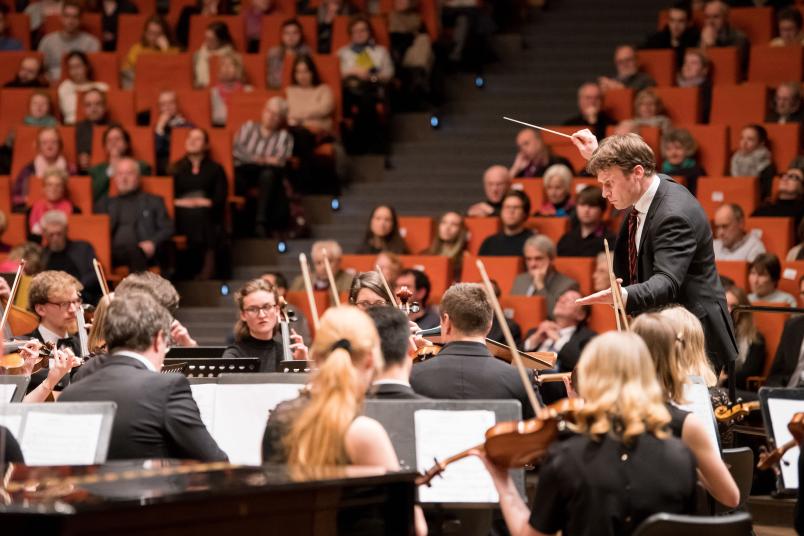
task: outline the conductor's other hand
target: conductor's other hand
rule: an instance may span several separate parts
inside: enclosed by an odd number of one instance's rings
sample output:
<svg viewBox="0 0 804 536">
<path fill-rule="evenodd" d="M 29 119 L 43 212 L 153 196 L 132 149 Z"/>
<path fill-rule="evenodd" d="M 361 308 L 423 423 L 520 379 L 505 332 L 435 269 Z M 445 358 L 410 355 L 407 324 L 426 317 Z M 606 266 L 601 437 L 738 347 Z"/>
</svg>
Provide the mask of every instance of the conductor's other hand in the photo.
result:
<svg viewBox="0 0 804 536">
<path fill-rule="evenodd" d="M 588 129 L 583 129 L 572 134 L 571 139 L 573 143 L 579 151 L 582 156 L 588 161 L 598 146 L 597 140 L 594 134 Z"/>
</svg>

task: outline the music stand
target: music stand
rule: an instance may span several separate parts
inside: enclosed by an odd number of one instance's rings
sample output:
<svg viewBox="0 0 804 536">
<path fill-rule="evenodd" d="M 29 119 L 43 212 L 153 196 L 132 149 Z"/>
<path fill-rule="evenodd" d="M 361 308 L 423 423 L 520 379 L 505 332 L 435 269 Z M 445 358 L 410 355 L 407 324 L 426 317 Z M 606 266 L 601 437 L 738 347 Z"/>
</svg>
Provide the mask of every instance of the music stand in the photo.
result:
<svg viewBox="0 0 804 536">
<path fill-rule="evenodd" d="M 182 363 L 186 363 L 185 375 L 189 377 L 216 377 L 220 374 L 225 373 L 254 373 L 259 371 L 260 365 L 260 358 L 221 358 L 166 358 L 164 361 L 164 366 L 176 365 Z"/>
<path fill-rule="evenodd" d="M 207 346 L 185 347 L 178 346 L 171 348 L 167 355 L 172 359 L 185 358 L 221 358 L 226 348 L 225 346 Z"/>
<path fill-rule="evenodd" d="M 29 376 L 14 375 L 12 376 L 0 376 L 0 392 L 5 393 L 11 392 L 10 394 L 0 400 L 0 404 L 21 402 L 25 395 L 30 380 Z"/>
<path fill-rule="evenodd" d="M 793 438 L 787 427 L 794 413 L 804 412 L 804 389 L 798 388 L 768 388 L 764 387 L 759 390 L 759 397 L 763 420 L 771 448 L 777 448 Z M 796 494 L 800 484 L 798 480 L 798 460 L 801 449 L 797 446 L 790 449 L 783 457 L 779 465 L 780 469 L 777 481 L 777 489 L 780 494 Z"/>
</svg>

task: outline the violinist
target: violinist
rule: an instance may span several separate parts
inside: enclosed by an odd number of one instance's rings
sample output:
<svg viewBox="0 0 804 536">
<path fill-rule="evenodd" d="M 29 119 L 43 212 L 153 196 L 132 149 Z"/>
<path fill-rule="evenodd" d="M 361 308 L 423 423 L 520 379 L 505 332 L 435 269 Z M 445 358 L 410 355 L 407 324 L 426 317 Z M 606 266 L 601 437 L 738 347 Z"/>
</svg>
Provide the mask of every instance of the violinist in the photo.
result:
<svg viewBox="0 0 804 536">
<path fill-rule="evenodd" d="M 278 302 L 279 298 L 276 288 L 260 278 L 249 281 L 235 293 L 234 298 L 239 310 L 239 317 L 234 327 L 235 343 L 227 347 L 223 354 L 223 358 L 246 357 L 260 357 L 260 372 L 275 372 L 280 370 L 279 363 L 285 358 L 278 326 L 279 312 Z M 307 348 L 295 330 L 290 330 L 292 343 L 289 349 L 295 360 L 307 360 Z"/>
<path fill-rule="evenodd" d="M 380 337 L 381 347 L 384 363 L 382 370 L 378 373 L 369 390 L 367 397 L 378 399 L 427 399 L 413 391 L 409 382 L 413 361 L 409 358 L 408 353 L 411 348 L 409 336 L 409 323 L 408 318 L 401 310 L 391 307 L 380 306 L 369 308 L 366 312 L 373 321 Z"/>
<path fill-rule="evenodd" d="M 393 300 L 384 287 L 381 277 L 375 272 L 363 272 L 356 275 L 353 280 L 349 292 L 349 303 L 364 311 L 374 306 L 379 306 L 392 304 Z"/>
<path fill-rule="evenodd" d="M 420 329 L 430 329 L 438 326 L 440 322 L 440 318 L 437 307 L 428 305 L 428 301 L 431 289 L 431 284 L 429 278 L 423 271 L 415 269 L 404 269 L 396 279 L 394 291 L 398 293 L 403 286 L 408 288 L 413 294 L 410 301 L 419 303 L 420 308 L 418 312 L 413 312 L 409 314 L 409 319 L 417 323 Z"/>
<path fill-rule="evenodd" d="M 23 399 L 23 403 L 38 403 L 47 401 L 49 397 L 61 380 L 70 372 L 72 368 L 78 366 L 81 361 L 72 354 L 72 351 L 66 348 L 63 350 L 53 350 L 50 357 L 41 357 L 39 354 L 42 344 L 38 341 L 33 340 L 27 342 L 24 347 L 20 348 L 20 354 L 25 359 L 26 367 L 32 367 L 38 359 L 47 359 L 51 360 L 46 371 L 46 376 L 42 382 L 36 387 L 25 395 Z"/>
<path fill-rule="evenodd" d="M 564 536 L 591 534 L 607 536 L 632 534 L 644 519 L 657 512 L 689 514 L 693 511 L 696 481 L 694 457 L 681 441 L 671 436 L 665 429 L 671 418 L 664 403 L 647 347 L 638 336 L 628 333 L 609 332 L 595 338 L 585 347 L 578 365 L 578 390 L 585 403 L 576 416 L 578 434 L 551 445 L 541 466 L 532 510 L 528 509 L 515 487 L 507 467 L 495 467 L 483 454 L 476 453 L 484 462 L 499 493 L 499 503 L 511 536 L 551 534 L 561 531 Z"/>
<path fill-rule="evenodd" d="M 492 306 L 483 287 L 477 284 L 459 283 L 449 288 L 443 296 L 441 304 L 441 332 L 445 345 L 436 358 L 415 365 L 411 377 L 411 384 L 415 392 L 431 398 L 444 399 L 518 399 L 522 405 L 523 417 L 529 418 L 534 415 L 528 396 L 516 370 L 507 364 L 493 357 L 486 346 L 485 339 L 492 325 Z"/>
</svg>

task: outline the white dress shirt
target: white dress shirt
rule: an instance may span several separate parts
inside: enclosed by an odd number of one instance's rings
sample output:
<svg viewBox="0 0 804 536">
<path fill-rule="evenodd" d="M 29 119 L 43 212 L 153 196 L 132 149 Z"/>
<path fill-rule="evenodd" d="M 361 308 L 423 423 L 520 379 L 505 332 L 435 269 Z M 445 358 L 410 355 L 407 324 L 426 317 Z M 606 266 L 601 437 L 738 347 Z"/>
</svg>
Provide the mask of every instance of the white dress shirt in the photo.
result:
<svg viewBox="0 0 804 536">
<path fill-rule="evenodd" d="M 539 346 L 538 351 L 547 352 L 547 351 L 560 352 L 575 332 L 578 326 L 569 326 L 558 330 L 558 338 L 554 341 L 548 338 Z"/>
<path fill-rule="evenodd" d="M 123 350 L 114 353 L 113 355 L 118 356 L 123 356 L 131 358 L 136 360 L 140 362 L 145 365 L 147 369 L 153 372 L 157 372 L 155 366 L 146 358 L 142 355 L 135 352 Z"/>
<path fill-rule="evenodd" d="M 38 327 L 38 330 L 42 337 L 44 343 L 51 343 L 49 342 L 57 343 L 59 339 L 61 339 L 69 337 L 69 334 L 65 332 L 66 334 L 60 335 L 48 329 L 44 325 L 40 324 Z"/>
<path fill-rule="evenodd" d="M 377 380 L 372 383 L 372 386 L 385 385 L 389 384 L 406 386 L 410 388 L 411 387 L 410 383 L 402 380 L 394 379 L 380 379 L 382 380 Z"/>
<path fill-rule="evenodd" d="M 655 196 L 661 181 L 657 175 L 654 175 L 650 186 L 634 205 L 634 209 L 637 213 L 636 247 L 638 253 L 640 248 L 641 238 L 642 233 L 646 219 L 646 215 Z"/>
</svg>

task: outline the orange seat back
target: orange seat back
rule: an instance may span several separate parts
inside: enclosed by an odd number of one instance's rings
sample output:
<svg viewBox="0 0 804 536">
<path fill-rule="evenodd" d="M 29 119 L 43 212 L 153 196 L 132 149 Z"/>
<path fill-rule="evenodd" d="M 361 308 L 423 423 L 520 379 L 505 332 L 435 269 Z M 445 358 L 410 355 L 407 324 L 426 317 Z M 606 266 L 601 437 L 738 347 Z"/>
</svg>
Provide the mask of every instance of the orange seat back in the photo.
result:
<svg viewBox="0 0 804 536">
<path fill-rule="evenodd" d="M 227 114 L 227 128 L 234 133 L 245 123 L 250 120 L 259 121 L 265 104 L 271 97 L 278 96 L 282 97 L 285 95 L 281 91 L 269 90 L 259 90 L 251 92 L 241 92 L 232 95 Z"/>
<path fill-rule="evenodd" d="M 767 251 L 776 255 L 780 260 L 785 258 L 788 252 L 793 245 L 794 231 L 792 218 L 766 217 L 748 217 L 746 220 L 746 228 L 754 231 L 758 231 Z"/>
<path fill-rule="evenodd" d="M 508 295 L 500 297 L 500 302 L 506 317 L 516 322 L 520 326 L 523 339 L 529 330 L 538 328 L 539 324 L 547 317 L 546 304 L 546 299 L 542 296 L 518 296 Z"/>
<path fill-rule="evenodd" d="M 9 133 L 22 123 L 28 112 L 28 107 L 30 98 L 33 93 L 39 91 L 43 91 L 50 96 L 51 108 L 52 113 L 55 117 L 59 118 L 58 99 L 55 89 L 9 88 L 0 90 L 0 140 L 6 140 Z"/>
<path fill-rule="evenodd" d="M 97 257 L 104 267 L 111 267 L 111 241 L 109 216 L 105 214 L 74 214 L 69 217 L 68 226 L 68 237 L 72 240 L 83 240 L 90 243 L 94 248 Z"/>
<path fill-rule="evenodd" d="M 27 232 L 26 234 L 27 224 L 26 219 L 24 214 L 12 213 L 7 213 L 8 226 L 2 238 L 3 242 L 12 246 L 23 244 L 26 240 Z"/>
<path fill-rule="evenodd" d="M 205 32 L 209 25 L 215 22 L 223 22 L 228 28 L 234 44 L 235 50 L 241 53 L 246 52 L 245 33 L 245 29 L 243 18 L 238 15 L 205 15 L 198 14 L 190 16 L 190 27 L 187 52 L 194 53 L 203 45 Z"/>
<path fill-rule="evenodd" d="M 764 44 L 770 41 L 774 34 L 774 11 L 772 7 L 743 7 L 730 9 L 729 16 L 731 25 L 745 33 L 750 43 Z"/>
<path fill-rule="evenodd" d="M 6 23 L 8 30 L 8 36 L 16 39 L 20 41 L 24 50 L 29 50 L 31 47 L 30 36 L 30 22 L 27 14 L 23 13 L 7 13 L 5 16 Z"/>
<path fill-rule="evenodd" d="M 403 216 L 399 218 L 399 231 L 405 241 L 409 251 L 418 253 L 428 248 L 432 241 L 433 237 L 433 219 L 428 216 Z"/>
<path fill-rule="evenodd" d="M 609 305 L 601 304 L 591 305 L 591 313 L 587 322 L 589 328 L 599 334 L 609 331 L 616 330 L 616 322 L 613 308 Z"/>
<path fill-rule="evenodd" d="M 361 272 L 374 271 L 375 269 L 377 255 L 371 254 L 344 254 L 341 258 L 341 267 L 344 269 L 351 269 L 358 273 Z"/>
<path fill-rule="evenodd" d="M 747 261 L 726 260 L 716 260 L 716 267 L 719 275 L 728 277 L 734 281 L 736 285 L 743 289 L 748 289 L 748 265 Z"/>
<path fill-rule="evenodd" d="M 710 48 L 705 52 L 711 63 L 711 76 L 713 84 L 717 85 L 730 84 L 735 84 L 740 80 L 741 74 L 741 69 L 739 53 L 737 47 L 718 47 L 714 48 Z"/>
<path fill-rule="evenodd" d="M 141 178 L 140 187 L 143 192 L 158 196 L 163 198 L 167 210 L 168 216 L 173 220 L 175 216 L 174 193 L 173 177 L 147 176 Z M 109 197 L 118 196 L 118 192 L 115 181 L 110 181 Z"/>
<path fill-rule="evenodd" d="M 634 102 L 635 90 L 627 88 L 620 88 L 618 89 L 612 89 L 606 92 L 604 96 L 604 111 L 617 121 L 622 121 L 634 117 Z"/>
<path fill-rule="evenodd" d="M 552 240 L 555 246 L 558 241 L 570 228 L 570 218 L 566 217 L 543 217 L 539 216 L 529 218 L 526 223 L 526 227 L 536 230 L 539 234 L 543 234 Z"/>
<path fill-rule="evenodd" d="M 739 85 L 714 85 L 712 96 L 712 108 L 710 116 L 710 124 L 744 125 L 750 123 L 760 123 L 764 122 L 767 100 L 767 87 L 763 84 L 748 83 Z"/>
<path fill-rule="evenodd" d="M 790 316 L 788 313 L 768 312 L 760 312 L 754 311 L 753 314 L 754 321 L 758 329 L 765 338 L 766 348 L 766 356 L 765 365 L 763 371 L 763 376 L 767 377 L 778 347 L 785 323 Z M 781 305 L 783 304 L 755 302 L 754 305 Z"/>
<path fill-rule="evenodd" d="M 190 53 L 152 53 L 144 52 L 138 58 L 135 70 L 135 91 L 157 91 L 165 89 L 193 89 L 192 61 Z"/>
<path fill-rule="evenodd" d="M 664 87 L 659 87 L 652 89 L 663 102 L 666 114 L 674 124 L 684 123 L 688 123 L 692 124 L 700 122 L 701 113 L 700 96 L 700 91 L 696 88 Z"/>
<path fill-rule="evenodd" d="M 578 282 L 580 289 L 580 293 L 584 296 L 592 294 L 593 284 L 592 278 L 595 267 L 596 261 L 595 257 L 556 257 L 554 260 L 555 269 L 560 273 L 573 279 Z M 613 243 L 608 246 L 613 249 L 614 245 Z"/>
<path fill-rule="evenodd" d="M 1 86 L 14 79 L 18 73 L 20 64 L 23 59 L 29 57 L 35 57 L 42 61 L 43 57 L 42 52 L 24 50 L 22 51 L 2 51 L 2 61 L 0 61 L 0 86 Z"/>
<path fill-rule="evenodd" d="M 134 106 L 134 95 L 133 91 L 115 89 L 111 89 L 105 93 L 106 101 L 110 117 L 112 121 L 123 125 L 127 127 L 136 125 Z M 79 122 L 85 119 L 85 109 L 83 103 L 83 99 L 86 92 L 81 92 L 76 95 L 79 103 L 76 110 L 76 121 Z M 101 129 L 92 129 L 95 130 L 103 130 Z"/>
<path fill-rule="evenodd" d="M 23 167 L 27 166 L 33 159 L 36 153 L 36 140 L 40 127 L 21 125 L 15 128 L 16 136 L 13 150 L 11 174 L 12 180 L 16 180 L 17 175 Z M 60 134 L 63 144 L 63 153 L 70 164 L 76 163 L 75 130 L 73 126 L 59 126 L 57 128 Z"/>
<path fill-rule="evenodd" d="M 759 204 L 759 186 L 757 177 L 707 177 L 699 179 L 697 189 L 697 198 L 701 204 L 710 220 L 714 218 L 715 211 L 724 203 L 735 203 L 741 206 L 745 214 L 752 214 Z"/>
<path fill-rule="evenodd" d="M 83 176 L 74 176 L 69 178 L 67 182 L 68 196 L 71 202 L 80 209 L 82 214 L 92 214 L 93 210 L 93 200 L 91 184 L 91 178 Z M 28 202 L 29 206 L 38 200 L 44 198 L 43 189 L 43 179 L 38 177 L 33 177 L 29 183 Z"/>
<path fill-rule="evenodd" d="M 83 12 L 81 15 L 81 22 L 80 26 L 81 30 L 95 36 L 98 40 L 102 40 L 102 25 L 100 13 Z M 44 18 L 42 29 L 42 35 L 58 31 L 62 29 L 61 15 L 49 15 Z"/>
<path fill-rule="evenodd" d="M 426 255 L 402 255 L 400 258 L 404 268 L 416 269 L 425 273 L 429 278 L 431 285 L 431 290 L 429 300 L 430 304 L 439 302 L 441 297 L 452 282 L 452 270 L 450 259 L 444 256 Z"/>
<path fill-rule="evenodd" d="M 499 232 L 501 227 L 500 221 L 498 217 L 466 217 L 464 221 L 468 231 L 468 240 L 467 249 L 471 254 L 476 255 L 483 241 L 488 237 Z"/>
<path fill-rule="evenodd" d="M 133 156 L 136 159 L 144 161 L 150 165 L 153 171 L 155 167 L 154 139 L 152 130 L 148 127 L 139 127 L 133 126 L 126 129 L 131 137 L 131 145 Z M 93 144 L 92 149 L 91 164 L 95 165 L 106 161 L 106 155 L 103 144 L 103 136 L 105 129 L 97 128 L 93 128 Z"/>
<path fill-rule="evenodd" d="M 641 69 L 653 78 L 658 86 L 669 86 L 673 84 L 675 79 L 675 51 L 669 49 L 664 50 L 641 50 L 637 51 L 637 59 Z"/>
<path fill-rule="evenodd" d="M 154 11 L 141 9 L 139 14 L 120 14 L 118 17 L 117 50 L 121 57 L 121 61 L 125 58 L 131 48 L 135 43 L 139 42 L 144 31 L 146 21 L 153 15 Z"/>
<path fill-rule="evenodd" d="M 0 210 L 7 216 L 11 214 L 11 199 L 10 195 L 11 187 L 11 178 L 7 175 L 0 175 Z"/>
<path fill-rule="evenodd" d="M 789 293 L 795 296 L 799 296 L 801 291 L 799 281 L 804 274 L 804 260 L 796 260 L 792 261 L 782 261 L 782 271 L 779 283 L 779 288 L 784 291 Z M 798 301 L 802 301 L 800 297 Z"/>
<path fill-rule="evenodd" d="M 313 314 L 309 304 L 306 292 L 302 291 L 288 291 L 285 296 L 289 304 L 302 312 L 308 320 L 311 337 L 315 337 L 315 323 Z M 314 299 L 319 316 L 323 314 L 330 304 L 330 293 L 327 291 L 313 291 Z"/>
<path fill-rule="evenodd" d="M 727 134 L 727 127 L 723 125 L 698 125 L 690 124 L 688 125 L 678 125 L 688 130 L 698 144 L 698 162 L 705 170 L 708 176 L 719 176 L 725 173 L 727 165 L 728 159 L 727 151 L 728 147 Z"/>
<path fill-rule="evenodd" d="M 531 212 L 533 212 L 543 205 L 544 193 L 544 182 L 542 178 L 520 178 L 518 179 L 513 179 L 511 188 L 517 190 L 524 192 L 528 197 L 531 204 Z"/>
<path fill-rule="evenodd" d="M 748 81 L 776 85 L 793 80 L 798 81 L 802 80 L 802 69 L 804 65 L 804 50 L 800 47 L 772 47 L 768 45 L 752 45 L 750 52 L 750 59 L 748 77 Z"/>
<path fill-rule="evenodd" d="M 476 257 L 472 255 L 467 255 L 464 260 L 462 268 L 461 281 L 477 283 L 482 281 L 480 273 L 475 263 L 475 259 L 479 258 L 483 263 L 489 276 L 489 278 L 496 281 L 503 295 L 511 293 L 515 277 L 524 271 L 523 257 L 492 257 L 488 256 Z"/>
</svg>

